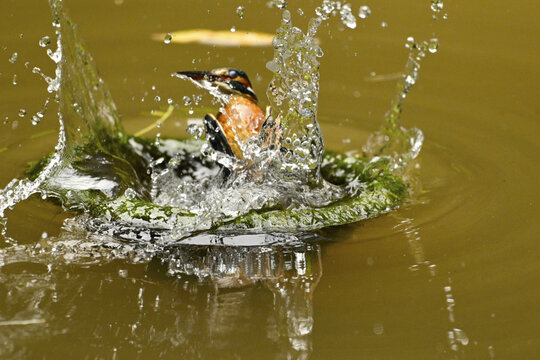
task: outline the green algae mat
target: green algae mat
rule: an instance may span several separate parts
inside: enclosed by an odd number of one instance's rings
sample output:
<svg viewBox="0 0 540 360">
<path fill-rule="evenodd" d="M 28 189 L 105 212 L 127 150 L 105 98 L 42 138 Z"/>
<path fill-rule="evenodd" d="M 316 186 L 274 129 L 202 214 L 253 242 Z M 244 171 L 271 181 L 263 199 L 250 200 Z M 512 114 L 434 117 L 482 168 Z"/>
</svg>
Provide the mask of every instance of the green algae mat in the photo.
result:
<svg viewBox="0 0 540 360">
<path fill-rule="evenodd" d="M 180 160 L 177 171 L 187 174 L 201 168 L 216 169 L 217 165 L 201 154 L 201 147 L 206 142 L 198 140 L 166 139 L 167 146 L 158 146 L 153 139 L 126 137 L 123 146 L 117 146 L 118 155 L 106 156 L 99 149 L 89 145 L 79 149 L 81 160 L 69 163 L 69 171 L 62 169 L 41 185 L 42 193 L 51 198 L 59 199 L 66 208 L 86 211 L 93 218 L 112 223 L 157 230 L 191 229 L 198 216 L 187 209 L 171 206 L 162 206 L 152 203 L 144 190 L 148 183 L 145 170 L 150 163 L 161 158 L 167 160 L 180 153 Z M 357 157 L 325 150 L 323 156 L 322 177 L 332 184 L 347 188 L 349 196 L 323 207 L 292 209 L 259 209 L 248 212 L 231 220 L 214 220 L 204 228 L 196 230 L 217 231 L 293 231 L 312 230 L 351 223 L 378 216 L 399 206 L 407 195 L 407 187 L 401 177 L 390 173 L 387 158 L 380 158 L 370 161 Z M 93 188 L 77 189 L 77 182 L 67 181 L 66 177 L 90 176 L 102 175 L 115 185 L 114 189 L 106 191 Z M 35 179 L 51 157 L 47 157 L 32 165 L 28 171 L 29 179 Z M 144 189 L 128 196 L 125 190 L 130 187 Z M 133 170 L 126 166 L 126 162 L 130 164 Z"/>
</svg>

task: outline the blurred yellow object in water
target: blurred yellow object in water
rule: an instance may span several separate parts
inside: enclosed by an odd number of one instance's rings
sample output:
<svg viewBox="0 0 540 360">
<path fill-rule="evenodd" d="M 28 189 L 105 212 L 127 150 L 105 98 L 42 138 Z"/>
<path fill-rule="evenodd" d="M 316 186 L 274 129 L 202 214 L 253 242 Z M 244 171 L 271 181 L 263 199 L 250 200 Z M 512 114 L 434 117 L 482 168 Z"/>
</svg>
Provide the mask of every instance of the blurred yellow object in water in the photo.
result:
<svg viewBox="0 0 540 360">
<path fill-rule="evenodd" d="M 271 46 L 274 35 L 267 33 L 248 31 L 242 31 L 236 30 L 234 33 L 229 30 L 223 30 L 219 31 L 204 29 L 193 29 L 191 30 L 180 31 L 164 34 L 166 33 L 157 33 L 152 35 L 152 39 L 158 41 L 164 41 L 166 37 L 170 39 L 170 43 L 177 43 L 181 44 L 192 43 L 197 43 L 209 45 L 222 46 Z"/>
<path fill-rule="evenodd" d="M 159 119 L 148 126 L 141 130 L 136 133 L 135 134 L 136 137 L 139 137 L 143 135 L 157 127 L 170 117 L 174 109 L 174 105 L 169 105 L 169 106 L 166 112 L 162 113 Z"/>
</svg>

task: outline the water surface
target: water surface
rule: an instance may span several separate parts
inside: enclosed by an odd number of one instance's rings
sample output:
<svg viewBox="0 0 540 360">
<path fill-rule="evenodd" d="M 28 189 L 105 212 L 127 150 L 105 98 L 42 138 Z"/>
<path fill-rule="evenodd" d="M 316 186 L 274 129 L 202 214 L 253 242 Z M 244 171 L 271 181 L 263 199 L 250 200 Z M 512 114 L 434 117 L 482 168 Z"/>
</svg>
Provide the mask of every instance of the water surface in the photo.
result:
<svg viewBox="0 0 540 360">
<path fill-rule="evenodd" d="M 417 170 L 417 180 L 422 190 L 409 204 L 388 215 L 362 223 L 324 230 L 289 248 L 275 247 L 258 248 L 242 247 L 175 249 L 145 261 L 115 259 L 114 251 L 103 251 L 103 259 L 90 258 L 71 264 L 60 249 L 58 259 L 51 251 L 29 257 L 19 253 L 6 253 L 11 264 L 3 266 L 0 273 L 0 336 L 4 358 L 55 358 L 69 356 L 95 358 L 267 358 L 300 357 L 310 354 L 311 358 L 488 359 L 533 359 L 540 350 L 538 232 L 538 141 L 537 64 L 539 34 L 533 2 L 476 4 L 460 1 L 444 4 L 449 19 L 432 21 L 428 4 L 409 1 L 397 4 L 369 3 L 373 14 L 352 30 L 341 29 L 337 20 L 318 35 L 326 55 L 321 60 L 319 117 L 327 148 L 343 151 L 357 149 L 379 125 L 395 91 L 395 73 L 402 71 L 407 55 L 404 39 L 438 37 L 441 44 L 438 53 L 423 60 L 419 81 L 404 103 L 403 123 L 423 129 L 426 139 Z M 178 70 L 234 66 L 246 70 L 262 98 L 271 76 L 264 66 L 272 56 L 272 48 L 216 48 L 200 45 L 169 45 L 151 40 L 152 34 L 191 28 L 228 29 L 232 26 L 274 33 L 281 13 L 256 3 L 246 5 L 243 20 L 236 15 L 236 4 L 124 1 L 95 2 L 84 1 L 65 3 L 113 95 L 128 131 L 135 132 L 149 124 L 149 111 L 166 105 L 153 101 L 156 94 L 178 100 L 197 91 L 169 75 Z M 31 125 L 30 114 L 40 111 L 47 95 L 41 79 L 30 71 L 35 66 L 52 75 L 53 65 L 37 42 L 45 35 L 53 36 L 47 2 L 37 2 L 31 7 L 14 0 L 1 3 L 0 72 L 0 119 L 9 118 L 0 134 L 2 166 L 0 186 L 21 175 L 27 163 L 49 153 L 56 143 L 58 126 L 53 105 L 38 126 Z M 9 214 L 8 235 L 21 244 L 35 244 L 44 236 L 56 236 L 66 241 L 79 240 L 87 234 L 61 230 L 64 219 L 71 216 L 59 207 L 36 197 L 19 204 Z M 171 136 L 183 136 L 188 116 L 177 114 L 158 131 Z M 224 261 L 235 275 L 227 277 L 217 258 Z M 315 4 L 306 2 L 299 5 L 307 14 Z M 15 51 L 19 57 L 13 64 L 8 61 Z M 21 107 L 27 111 L 26 117 L 17 116 Z M 176 267 L 188 263 L 194 271 Z"/>
</svg>

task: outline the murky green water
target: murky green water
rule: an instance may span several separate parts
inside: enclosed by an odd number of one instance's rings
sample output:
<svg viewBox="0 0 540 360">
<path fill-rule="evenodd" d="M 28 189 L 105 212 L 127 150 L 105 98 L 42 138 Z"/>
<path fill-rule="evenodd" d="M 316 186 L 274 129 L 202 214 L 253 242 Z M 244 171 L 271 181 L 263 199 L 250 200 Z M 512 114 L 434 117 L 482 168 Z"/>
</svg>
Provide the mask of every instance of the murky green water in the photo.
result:
<svg viewBox="0 0 540 360">
<path fill-rule="evenodd" d="M 361 223 L 322 231 L 292 247 L 173 248 L 149 261 L 117 260 L 105 243 L 88 250 L 76 242 L 87 234 L 61 230 L 64 219 L 71 216 L 58 206 L 34 197 L 18 205 L 9 214 L 8 235 L 21 244 L 38 243 L 43 235 L 57 236 L 80 253 L 92 254 L 72 265 L 62 249 L 49 249 L 31 256 L 15 251 L 5 253 L 9 263 L 0 269 L 0 356 L 10 358 L 284 358 L 288 357 L 386 359 L 533 359 L 540 352 L 538 230 L 538 125 L 537 82 L 538 31 L 534 2 L 475 4 L 461 1 L 444 4 L 449 19 L 433 21 L 429 3 L 408 1 L 397 4 L 369 3 L 373 15 L 358 23 L 357 30 L 342 30 L 337 20 L 319 33 L 322 49 L 319 117 L 327 147 L 336 150 L 356 150 L 379 125 L 395 90 L 395 73 L 402 71 L 406 58 L 405 39 L 438 37 L 441 44 L 438 53 L 423 60 L 419 81 L 404 103 L 404 124 L 421 128 L 426 136 L 417 174 L 423 191 L 408 205 L 388 215 Z M 261 98 L 271 77 L 264 64 L 273 57 L 271 48 L 217 48 L 201 45 L 167 45 L 151 40 L 151 34 L 193 28 L 256 30 L 274 33 L 281 14 L 260 4 L 246 4 L 243 20 L 236 13 L 237 3 L 183 2 L 106 1 L 65 3 L 113 95 L 128 131 L 136 132 L 150 123 L 148 112 L 165 106 L 165 100 L 195 93 L 191 86 L 170 77 L 172 71 L 233 66 L 246 70 Z M 35 65 L 51 75 L 54 66 L 37 43 L 45 35 L 53 36 L 47 2 L 31 4 L 5 0 L 0 6 L 2 16 L 0 42 L 0 117 L 10 117 L 0 132 L 1 186 L 23 173 L 26 163 L 50 152 L 58 139 L 54 103 L 38 126 L 31 125 L 30 115 L 40 110 L 47 95 L 43 81 L 30 71 Z M 159 132 L 172 136 L 183 136 L 188 116 L 177 114 L 166 122 Z M 314 3 L 290 4 L 311 13 Z M 13 64 L 8 61 L 15 51 L 19 56 Z M 17 116 L 25 108 L 26 117 Z"/>
</svg>

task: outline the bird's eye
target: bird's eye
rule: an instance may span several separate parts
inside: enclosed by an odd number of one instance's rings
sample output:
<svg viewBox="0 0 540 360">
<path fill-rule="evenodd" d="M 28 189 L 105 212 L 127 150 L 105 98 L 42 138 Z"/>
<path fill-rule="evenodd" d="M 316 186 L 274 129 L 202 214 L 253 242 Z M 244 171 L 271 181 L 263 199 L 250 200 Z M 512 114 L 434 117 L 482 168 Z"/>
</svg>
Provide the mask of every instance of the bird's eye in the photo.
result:
<svg viewBox="0 0 540 360">
<path fill-rule="evenodd" d="M 237 71 L 233 70 L 229 72 L 229 76 L 232 78 L 236 78 L 238 75 Z"/>
</svg>

